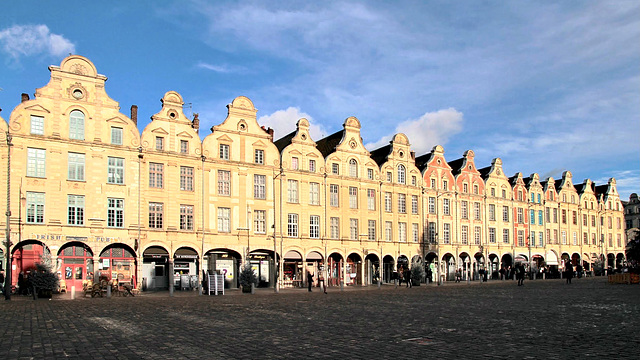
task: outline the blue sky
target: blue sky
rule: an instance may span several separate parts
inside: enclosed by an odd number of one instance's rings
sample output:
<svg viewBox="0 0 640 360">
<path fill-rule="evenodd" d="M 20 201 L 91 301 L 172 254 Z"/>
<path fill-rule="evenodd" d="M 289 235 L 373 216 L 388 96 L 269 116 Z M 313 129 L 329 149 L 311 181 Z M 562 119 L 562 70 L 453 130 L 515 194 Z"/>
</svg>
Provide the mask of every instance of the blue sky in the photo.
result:
<svg viewBox="0 0 640 360">
<path fill-rule="evenodd" d="M 160 98 L 169 90 L 178 91 L 186 101 L 185 114 L 200 113 L 202 138 L 226 117 L 225 105 L 241 94 L 250 98 L 258 109 L 259 124 L 274 127 L 276 139 L 294 130 L 300 116 L 310 120 L 315 141 L 340 129 L 347 116 L 356 116 L 362 123 L 362 138 L 370 150 L 383 145 L 398 131 L 407 134 L 417 155 L 428 153 L 435 144 L 444 145 L 447 160 L 459 159 L 465 150 L 474 149 L 478 168 L 490 165 L 492 158 L 501 157 L 509 177 L 517 172 L 559 178 L 564 170 L 572 171 L 576 184 L 588 177 L 600 184 L 615 176 L 622 199 L 640 190 L 640 1 L 474 1 L 261 2 L 189 1 L 79 2 L 22 1 L 4 4 L 0 17 L 0 115 L 7 121 L 22 92 L 31 94 L 49 81 L 48 65 L 58 65 L 68 53 L 80 54 L 92 60 L 100 73 L 110 77 L 105 89 L 127 115 L 132 104 L 139 105 L 139 127 L 143 129 L 151 115 L 161 110 Z"/>
</svg>

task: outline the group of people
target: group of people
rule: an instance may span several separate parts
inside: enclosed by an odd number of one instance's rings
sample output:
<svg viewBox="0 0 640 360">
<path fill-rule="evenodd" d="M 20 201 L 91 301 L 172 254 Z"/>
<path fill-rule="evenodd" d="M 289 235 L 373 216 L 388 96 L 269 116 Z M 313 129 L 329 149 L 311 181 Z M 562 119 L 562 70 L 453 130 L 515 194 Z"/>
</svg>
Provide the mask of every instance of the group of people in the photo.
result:
<svg viewBox="0 0 640 360">
<path fill-rule="evenodd" d="M 401 285 L 402 281 L 404 280 L 406 284 L 406 287 L 411 288 L 412 286 L 411 271 L 409 268 L 405 268 L 401 266 L 398 269 L 397 277 L 398 279 L 398 285 Z"/>
</svg>

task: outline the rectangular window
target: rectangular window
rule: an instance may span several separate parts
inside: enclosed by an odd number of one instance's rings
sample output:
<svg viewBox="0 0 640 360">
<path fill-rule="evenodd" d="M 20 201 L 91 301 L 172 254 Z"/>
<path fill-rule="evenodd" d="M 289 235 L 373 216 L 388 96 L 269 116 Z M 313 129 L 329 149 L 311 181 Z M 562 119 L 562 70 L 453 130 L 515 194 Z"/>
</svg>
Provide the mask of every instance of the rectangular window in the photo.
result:
<svg viewBox="0 0 640 360">
<path fill-rule="evenodd" d="M 554 231 L 554 235 L 553 242 L 554 244 L 558 244 L 558 231 L 556 228 Z"/>
<path fill-rule="evenodd" d="M 562 223 L 565 224 L 567 223 L 567 214 L 565 209 L 562 209 Z"/>
<path fill-rule="evenodd" d="M 412 214 L 418 214 L 418 196 L 416 195 L 412 195 L 411 205 L 412 209 Z"/>
<path fill-rule="evenodd" d="M 536 221 L 535 216 L 535 210 L 530 210 L 530 217 L 529 221 L 531 225 L 535 225 Z M 542 225 L 541 223 L 540 225 Z"/>
<path fill-rule="evenodd" d="M 596 219 L 595 215 L 592 215 L 591 218 L 591 226 L 595 227 L 596 225 Z"/>
<path fill-rule="evenodd" d="M 550 214 L 550 208 L 546 207 L 548 208 L 545 208 L 545 221 L 546 223 L 550 223 L 551 219 Z"/>
<path fill-rule="evenodd" d="M 30 117 L 31 122 L 30 123 L 30 132 L 31 134 L 40 135 L 44 135 L 44 117 L 32 115 Z"/>
<path fill-rule="evenodd" d="M 448 182 L 447 180 L 443 180 L 443 189 L 446 191 L 448 191 Z"/>
<path fill-rule="evenodd" d="M 84 225 L 85 196 L 80 195 L 68 195 L 68 225 L 75 225 L 79 226 Z"/>
<path fill-rule="evenodd" d="M 583 245 L 588 245 L 589 243 L 588 237 L 588 233 L 586 232 L 584 232 L 583 235 Z"/>
<path fill-rule="evenodd" d="M 408 225 L 404 222 L 399 222 L 398 225 L 398 229 L 399 241 L 402 242 L 406 242 L 406 233 L 407 229 L 406 225 Z"/>
<path fill-rule="evenodd" d="M 481 205 L 479 202 L 475 202 L 474 205 L 474 219 L 476 220 L 480 220 L 481 218 Z"/>
<path fill-rule="evenodd" d="M 339 175 L 339 164 L 336 163 L 332 163 L 332 174 L 337 175 Z"/>
<path fill-rule="evenodd" d="M 449 199 L 443 199 L 443 211 L 444 215 L 450 215 L 450 203 Z"/>
<path fill-rule="evenodd" d="M 108 198 L 108 210 L 107 223 L 108 227 L 112 227 L 121 228 L 124 226 L 124 199 L 114 198 Z"/>
<path fill-rule="evenodd" d="M 186 140 L 180 140 L 180 153 L 183 154 L 188 154 L 189 152 L 189 142 Z"/>
<path fill-rule="evenodd" d="M 503 242 L 506 244 L 510 243 L 509 242 L 509 229 L 503 229 Z"/>
<path fill-rule="evenodd" d="M 254 231 L 255 233 L 264 234 L 266 233 L 266 211 L 264 210 L 255 210 L 254 213 Z"/>
<path fill-rule="evenodd" d="M 149 202 L 149 228 L 153 228 L 160 229 L 163 227 L 163 204 L 161 203 Z"/>
<path fill-rule="evenodd" d="M 319 193 L 320 185 L 321 184 L 313 182 L 309 183 L 309 203 L 312 205 L 318 205 L 320 204 L 320 200 Z"/>
<path fill-rule="evenodd" d="M 386 174 L 387 182 L 392 182 L 392 172 L 387 172 Z"/>
<path fill-rule="evenodd" d="M 254 198 L 257 199 L 265 199 L 266 197 L 266 176 L 264 175 L 254 174 Z"/>
<path fill-rule="evenodd" d="M 296 157 L 292 157 L 291 160 L 291 169 L 296 170 L 300 169 L 299 168 L 298 158 Z"/>
<path fill-rule="evenodd" d="M 230 196 L 230 171 L 220 170 L 218 170 L 218 195 L 226 196 Z"/>
<path fill-rule="evenodd" d="M 571 234 L 573 235 L 572 239 L 573 241 L 573 245 L 577 245 L 577 233 L 575 231 Z"/>
<path fill-rule="evenodd" d="M 416 176 L 412 176 L 411 183 L 412 186 L 416 186 L 417 184 L 417 180 Z"/>
<path fill-rule="evenodd" d="M 435 213 L 435 202 L 436 198 L 434 197 L 429 197 L 428 200 L 428 212 L 432 214 Z"/>
<path fill-rule="evenodd" d="M 392 197 L 391 193 L 387 192 L 385 192 L 384 197 L 385 208 L 385 212 L 392 212 Z"/>
<path fill-rule="evenodd" d="M 373 189 L 367 189 L 367 204 L 368 210 L 374 210 L 376 209 L 375 204 L 375 190 Z"/>
<path fill-rule="evenodd" d="M 406 213 L 406 195 L 404 194 L 398 194 L 398 212 L 401 213 Z"/>
<path fill-rule="evenodd" d="M 46 150 L 33 148 L 27 148 L 27 176 L 44 178 L 45 176 Z"/>
<path fill-rule="evenodd" d="M 373 169 L 367 169 L 367 179 L 372 180 L 373 180 L 374 176 L 374 174 Z"/>
<path fill-rule="evenodd" d="M 496 229 L 494 228 L 489 228 L 489 243 L 496 243 Z"/>
<path fill-rule="evenodd" d="M 180 229 L 183 230 L 193 230 L 194 218 L 194 207 L 191 205 L 180 205 Z"/>
<path fill-rule="evenodd" d="M 489 220 L 494 221 L 496 220 L 495 209 L 495 204 L 489 204 Z"/>
<path fill-rule="evenodd" d="M 155 140 L 155 150 L 159 151 L 163 151 L 164 149 L 164 138 L 162 137 L 156 137 Z"/>
<path fill-rule="evenodd" d="M 220 159 L 227 160 L 229 160 L 230 154 L 230 146 L 226 144 L 220 144 L 219 147 L 219 153 Z"/>
<path fill-rule="evenodd" d="M 40 224 L 44 223 L 44 215 L 45 197 L 45 193 L 33 192 L 27 192 L 26 197 L 26 222 L 29 223 Z"/>
<path fill-rule="evenodd" d="M 368 220 L 368 240 L 371 241 L 375 241 L 376 239 L 376 221 L 374 220 Z"/>
<path fill-rule="evenodd" d="M 430 182 L 431 188 L 435 188 L 436 186 L 436 180 L 434 179 L 430 179 Z"/>
<path fill-rule="evenodd" d="M 468 191 L 468 184 L 464 183 L 463 186 L 463 193 L 467 193 Z"/>
<path fill-rule="evenodd" d="M 509 222 L 509 207 L 507 206 L 503 206 L 503 221 L 505 222 Z"/>
<path fill-rule="evenodd" d="M 446 223 L 444 224 L 443 225 L 443 243 L 445 244 L 449 244 L 450 242 L 450 224 Z"/>
<path fill-rule="evenodd" d="M 351 209 L 357 209 L 358 207 L 358 195 L 357 197 L 358 191 L 356 187 L 349 187 L 349 205 Z"/>
<path fill-rule="evenodd" d="M 257 164 L 264 164 L 264 150 L 258 149 L 257 148 L 254 152 L 254 162 Z"/>
<path fill-rule="evenodd" d="M 416 223 L 412 224 L 412 240 L 415 244 L 416 243 L 419 241 L 419 231 L 418 224 L 414 224 Z"/>
<path fill-rule="evenodd" d="M 287 182 L 288 197 L 287 200 L 290 203 L 298 203 L 298 181 L 296 180 L 292 180 L 288 179 Z"/>
<path fill-rule="evenodd" d="M 573 225 L 577 225 L 577 213 L 576 211 L 572 211 L 572 221 Z"/>
<path fill-rule="evenodd" d="M 193 168 L 191 167 L 185 167 L 181 166 L 180 169 L 180 189 L 186 191 L 193 191 Z"/>
<path fill-rule="evenodd" d="M 587 214 L 583 214 L 583 226 L 587 226 L 588 225 Z"/>
<path fill-rule="evenodd" d="M 553 211 L 553 221 L 554 223 L 558 223 L 558 209 L 554 208 Z"/>
<path fill-rule="evenodd" d="M 290 237 L 298 237 L 298 214 L 288 214 L 287 217 L 287 236 Z"/>
<path fill-rule="evenodd" d="M 429 222 L 428 225 L 428 239 L 430 243 L 434 244 L 436 241 L 436 223 L 434 222 Z"/>
<path fill-rule="evenodd" d="M 538 223 L 539 225 L 543 225 L 543 212 L 542 210 L 538 210 Z"/>
<path fill-rule="evenodd" d="M 464 200 L 462 201 L 461 202 L 461 216 L 463 219 L 467 219 L 468 217 L 468 202 Z"/>
<path fill-rule="evenodd" d="M 68 155 L 68 180 L 79 181 L 85 181 L 85 154 L 75 153 L 70 152 Z"/>
<path fill-rule="evenodd" d="M 467 245 L 468 243 L 468 226 L 464 225 L 463 225 L 461 229 L 461 240 L 462 244 Z"/>
<path fill-rule="evenodd" d="M 230 226 L 230 208 L 219 207 L 218 210 L 218 231 L 220 232 L 224 232 L 228 233 L 231 231 Z"/>
<path fill-rule="evenodd" d="M 519 224 L 523 224 L 524 223 L 523 210 L 522 208 L 517 208 L 517 221 Z"/>
<path fill-rule="evenodd" d="M 592 233 L 592 245 L 596 245 L 596 237 L 595 233 Z"/>
<path fill-rule="evenodd" d="M 339 186 L 331 183 L 330 188 L 330 206 L 334 207 L 338 207 L 339 205 Z"/>
<path fill-rule="evenodd" d="M 118 127 L 111 127 L 111 144 L 116 145 L 122 145 L 123 143 L 123 129 Z"/>
<path fill-rule="evenodd" d="M 544 239 L 543 234 L 541 231 L 538 236 L 539 236 L 539 245 L 540 247 L 544 247 Z"/>
<path fill-rule="evenodd" d="M 518 230 L 517 234 L 517 238 L 518 246 L 523 247 L 524 245 L 524 231 L 522 230 Z"/>
<path fill-rule="evenodd" d="M 350 240 L 358 240 L 358 219 L 355 219 L 351 218 L 350 221 Z"/>
<path fill-rule="evenodd" d="M 385 241 L 392 241 L 392 222 L 388 221 L 386 221 L 385 224 Z"/>
<path fill-rule="evenodd" d="M 309 222 L 310 226 L 309 233 L 310 238 L 319 238 L 320 221 L 320 217 L 316 215 L 311 215 L 310 218 Z"/>
<path fill-rule="evenodd" d="M 567 236 L 566 231 L 563 230 L 561 233 L 562 237 L 562 244 L 565 245 L 567 244 Z"/>
<path fill-rule="evenodd" d="M 474 241 L 475 245 L 480 245 L 481 239 L 481 227 L 477 226 L 476 226 L 474 230 Z"/>
<path fill-rule="evenodd" d="M 330 234 L 332 239 L 338 239 L 339 237 L 339 218 L 335 217 L 331 217 L 330 220 Z"/>
<path fill-rule="evenodd" d="M 315 172 L 316 170 L 316 161 L 312 159 L 310 159 L 309 162 L 309 171 L 311 172 Z"/>
<path fill-rule="evenodd" d="M 108 157 L 108 183 L 113 184 L 124 184 L 124 158 Z"/>
<path fill-rule="evenodd" d="M 163 188 L 163 164 L 157 163 L 149 163 L 149 187 L 154 188 Z"/>
</svg>

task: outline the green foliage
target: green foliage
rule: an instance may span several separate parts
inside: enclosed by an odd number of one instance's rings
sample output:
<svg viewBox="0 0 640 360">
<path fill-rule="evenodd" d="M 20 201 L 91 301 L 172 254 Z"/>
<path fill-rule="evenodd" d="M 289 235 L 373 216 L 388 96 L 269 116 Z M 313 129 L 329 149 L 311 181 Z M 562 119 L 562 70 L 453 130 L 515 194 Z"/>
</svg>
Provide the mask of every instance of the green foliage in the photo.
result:
<svg viewBox="0 0 640 360">
<path fill-rule="evenodd" d="M 257 284 L 258 283 L 258 279 L 250 264 L 246 263 L 242 268 L 240 272 L 239 278 L 240 284 L 243 287 L 250 287 L 252 283 Z"/>
<path fill-rule="evenodd" d="M 414 263 L 411 268 L 411 279 L 413 284 L 420 284 L 425 276 L 425 271 L 422 264 L 418 263 Z"/>
<path fill-rule="evenodd" d="M 51 272 L 50 268 L 43 264 L 37 263 L 35 271 L 31 272 L 29 278 L 32 284 L 36 289 L 38 291 L 53 291 L 57 289 L 59 285 L 59 281 L 57 275 Z"/>
</svg>

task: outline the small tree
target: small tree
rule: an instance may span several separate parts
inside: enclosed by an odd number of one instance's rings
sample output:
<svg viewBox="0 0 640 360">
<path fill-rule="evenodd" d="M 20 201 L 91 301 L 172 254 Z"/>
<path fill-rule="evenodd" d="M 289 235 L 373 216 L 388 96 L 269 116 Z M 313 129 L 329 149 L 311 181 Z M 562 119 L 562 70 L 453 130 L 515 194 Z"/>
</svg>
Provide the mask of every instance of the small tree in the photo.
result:
<svg viewBox="0 0 640 360">
<path fill-rule="evenodd" d="M 50 297 L 53 291 L 57 289 L 59 285 L 59 280 L 56 274 L 51 272 L 50 268 L 43 264 L 38 263 L 35 270 L 30 274 L 29 278 L 33 287 L 39 296 Z"/>
<path fill-rule="evenodd" d="M 421 283 L 425 276 L 425 272 L 422 264 L 418 263 L 414 263 L 411 268 L 411 279 L 413 284 L 418 285 Z"/>
<path fill-rule="evenodd" d="M 242 267 L 239 277 L 240 285 L 244 288 L 251 287 L 251 284 L 256 284 L 258 283 L 258 279 L 255 273 L 251 267 L 251 263 L 245 263 Z"/>
</svg>

